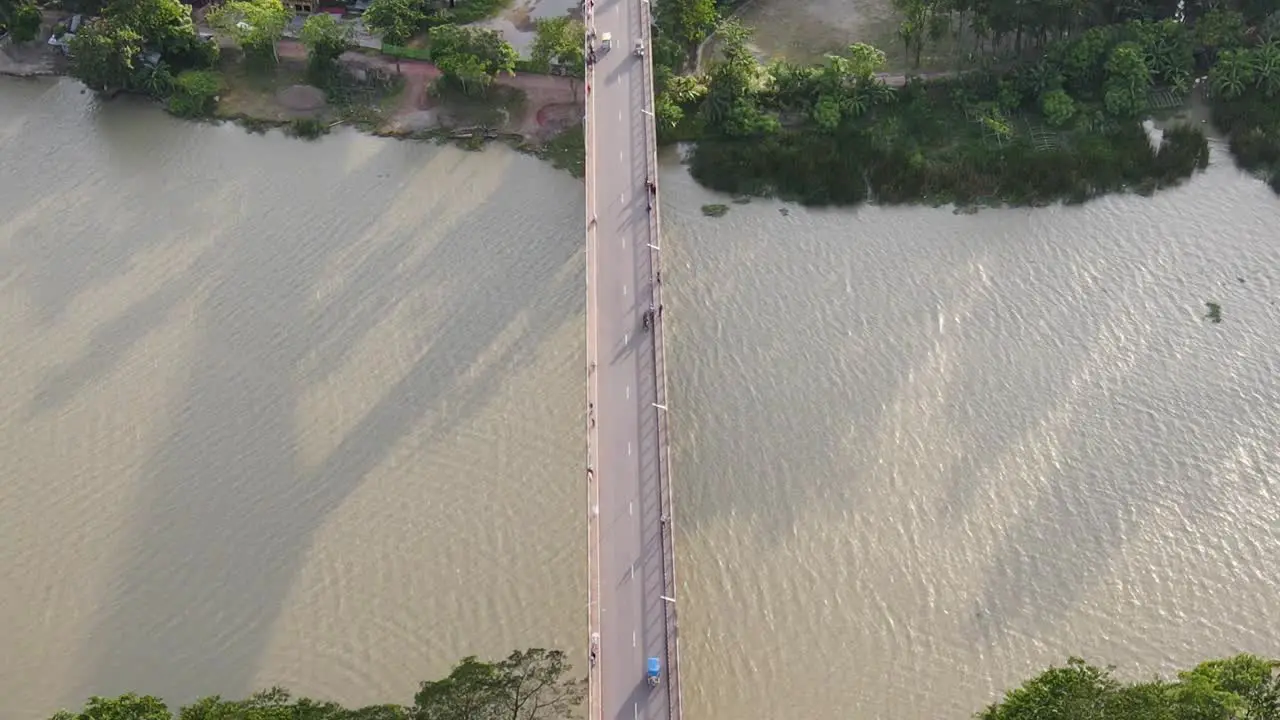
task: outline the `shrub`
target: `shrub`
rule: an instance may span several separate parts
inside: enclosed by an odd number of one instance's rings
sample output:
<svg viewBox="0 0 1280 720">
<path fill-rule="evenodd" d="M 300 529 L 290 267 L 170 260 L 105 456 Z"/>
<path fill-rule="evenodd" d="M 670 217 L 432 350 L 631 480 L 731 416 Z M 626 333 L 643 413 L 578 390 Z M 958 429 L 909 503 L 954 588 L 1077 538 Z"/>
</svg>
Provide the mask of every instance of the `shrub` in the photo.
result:
<svg viewBox="0 0 1280 720">
<path fill-rule="evenodd" d="M 1071 96 L 1063 90 L 1059 89 L 1046 92 L 1040 98 L 1041 110 L 1048 124 L 1054 127 L 1060 127 L 1067 124 L 1075 115 L 1075 103 Z"/>
<path fill-rule="evenodd" d="M 10 28 L 14 42 L 26 42 L 34 40 L 39 34 L 42 18 L 40 9 L 30 2 L 17 6 L 14 12 Z"/>
<path fill-rule="evenodd" d="M 315 139 L 327 133 L 329 128 L 325 122 L 319 119 L 313 118 L 297 118 L 290 122 L 287 128 L 288 133 L 296 137 L 307 139 Z"/>
<path fill-rule="evenodd" d="M 169 99 L 168 111 L 177 116 L 190 118 L 211 116 L 216 108 L 218 97 L 222 88 L 222 78 L 218 73 L 211 71 L 193 71 L 183 71 L 177 76 L 173 93 Z"/>
</svg>

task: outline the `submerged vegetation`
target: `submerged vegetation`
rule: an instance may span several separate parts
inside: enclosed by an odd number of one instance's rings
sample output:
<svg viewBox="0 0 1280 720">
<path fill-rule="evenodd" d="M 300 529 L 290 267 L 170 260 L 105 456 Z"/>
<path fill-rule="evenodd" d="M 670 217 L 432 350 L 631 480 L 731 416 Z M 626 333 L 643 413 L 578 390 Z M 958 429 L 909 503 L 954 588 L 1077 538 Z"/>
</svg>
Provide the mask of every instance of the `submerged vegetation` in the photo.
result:
<svg viewBox="0 0 1280 720">
<path fill-rule="evenodd" d="M 732 21 L 707 21 L 705 0 L 669 0 L 656 5 L 655 112 L 662 141 L 694 141 L 689 161 L 699 183 L 728 193 L 776 196 L 812 204 L 931 202 L 1039 204 L 1057 201 L 1080 202 L 1105 193 L 1129 190 L 1146 193 L 1181 182 L 1208 163 L 1208 143 L 1200 128 L 1176 123 L 1154 144 L 1141 122 L 1146 115 L 1182 105 L 1195 87 L 1194 78 L 1208 73 L 1215 122 L 1230 135 L 1232 152 L 1241 166 L 1265 176 L 1280 193 L 1280 0 L 1175 3 L 1165 0 L 1030 0 L 975 3 L 970 0 L 896 0 L 903 22 L 898 34 L 909 57 L 918 57 L 925 42 L 969 38 L 983 59 L 980 69 L 889 83 L 879 73 L 886 62 L 882 51 L 861 43 L 810 67 L 779 61 L 762 66 L 748 50 L 748 31 Z M 715 28 L 721 51 L 703 73 L 693 72 L 688 49 Z"/>
</svg>

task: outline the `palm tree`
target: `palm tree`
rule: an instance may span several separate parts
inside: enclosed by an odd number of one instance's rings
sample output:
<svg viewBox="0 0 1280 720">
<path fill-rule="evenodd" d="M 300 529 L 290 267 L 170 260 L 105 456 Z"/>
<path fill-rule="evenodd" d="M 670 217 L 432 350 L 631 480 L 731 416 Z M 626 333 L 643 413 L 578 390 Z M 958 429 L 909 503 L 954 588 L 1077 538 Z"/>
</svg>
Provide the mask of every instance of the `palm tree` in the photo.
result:
<svg viewBox="0 0 1280 720">
<path fill-rule="evenodd" d="M 1241 95 L 1248 86 L 1252 84 L 1256 75 L 1253 64 L 1252 52 L 1244 50 L 1224 50 L 1219 53 L 1217 61 L 1211 69 L 1209 75 L 1210 86 L 1214 93 L 1224 99 L 1232 99 Z"/>
<path fill-rule="evenodd" d="M 1253 67 L 1256 75 L 1255 84 L 1269 97 L 1275 96 L 1280 90 L 1280 41 L 1273 40 L 1253 51 L 1254 59 Z"/>
</svg>

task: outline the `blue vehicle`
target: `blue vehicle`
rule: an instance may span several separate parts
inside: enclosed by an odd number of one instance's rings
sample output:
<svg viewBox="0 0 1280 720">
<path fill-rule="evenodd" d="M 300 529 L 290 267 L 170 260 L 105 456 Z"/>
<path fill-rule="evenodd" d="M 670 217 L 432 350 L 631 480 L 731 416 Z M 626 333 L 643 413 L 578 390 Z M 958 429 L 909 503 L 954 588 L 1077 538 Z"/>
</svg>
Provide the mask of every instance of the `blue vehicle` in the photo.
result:
<svg viewBox="0 0 1280 720">
<path fill-rule="evenodd" d="M 660 676 L 660 660 L 656 657 L 649 657 L 647 667 L 647 682 L 650 687 L 655 687 L 659 684 Z"/>
</svg>

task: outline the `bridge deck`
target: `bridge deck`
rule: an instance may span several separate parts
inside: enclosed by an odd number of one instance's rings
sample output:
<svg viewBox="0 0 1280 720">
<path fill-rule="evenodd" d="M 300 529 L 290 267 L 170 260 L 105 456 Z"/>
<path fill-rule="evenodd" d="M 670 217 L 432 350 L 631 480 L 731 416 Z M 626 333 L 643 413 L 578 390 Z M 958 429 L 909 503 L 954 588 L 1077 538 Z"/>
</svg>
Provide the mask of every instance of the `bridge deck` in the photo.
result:
<svg viewBox="0 0 1280 720">
<path fill-rule="evenodd" d="M 594 720 L 679 720 L 681 712 L 676 616 L 672 502 L 659 251 L 659 209 L 651 60 L 647 52 L 639 57 L 633 51 L 636 40 L 651 48 L 649 4 L 640 0 L 589 0 L 587 10 L 588 38 L 610 33 L 614 48 L 597 54 L 597 62 L 587 68 L 586 121 L 588 420 L 588 543 L 589 633 L 598 643 L 598 660 L 589 672 L 588 717 Z M 645 680 L 647 658 L 662 658 L 661 686 L 650 689 Z M 654 307 L 653 326 L 645 328 L 644 314 Z"/>
</svg>

